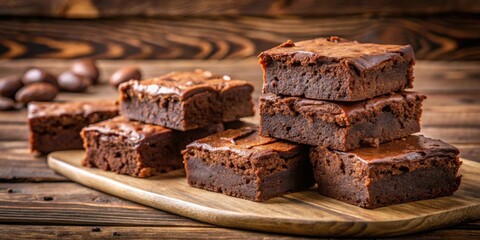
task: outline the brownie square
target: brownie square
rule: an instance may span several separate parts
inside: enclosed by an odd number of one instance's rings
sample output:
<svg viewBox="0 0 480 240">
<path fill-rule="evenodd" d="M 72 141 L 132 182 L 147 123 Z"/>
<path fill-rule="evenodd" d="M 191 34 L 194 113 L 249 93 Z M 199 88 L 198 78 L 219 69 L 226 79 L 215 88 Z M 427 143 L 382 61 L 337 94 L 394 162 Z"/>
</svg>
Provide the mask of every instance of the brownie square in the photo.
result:
<svg viewBox="0 0 480 240">
<path fill-rule="evenodd" d="M 223 130 L 223 124 L 215 124 L 202 128 L 183 132 L 173 130 L 163 127 L 149 124 L 145 124 L 135 121 L 131 121 L 121 116 L 109 120 L 90 125 L 84 128 L 81 133 L 86 151 L 86 156 L 82 164 L 88 167 L 95 167 L 104 170 L 137 177 L 147 177 L 183 167 L 181 151 L 188 144 L 195 140 Z"/>
<path fill-rule="evenodd" d="M 276 47 L 261 53 L 259 57 L 264 74 L 263 92 L 280 95 L 297 96 L 311 99 L 341 101 L 356 101 L 363 100 L 412 87 L 413 78 L 413 66 L 415 62 L 414 52 L 410 45 L 387 45 L 356 42 L 337 37 L 321 38 L 294 43 L 290 40 Z"/>
<path fill-rule="evenodd" d="M 260 133 L 264 135 L 310 145 L 327 147 L 333 149 L 345 151 L 365 145 L 376 146 L 380 143 L 407 136 L 420 130 L 420 119 L 422 111 L 422 102 L 426 96 L 413 92 L 401 92 L 377 97 L 368 100 L 356 102 L 333 102 L 292 97 L 282 97 L 271 94 L 267 94 L 260 97 Z"/>
<path fill-rule="evenodd" d="M 183 151 L 186 174 L 188 183 L 192 186 L 240 198 L 256 201 L 264 201 L 287 193 L 305 189 L 313 185 L 312 169 L 307 157 L 307 147 L 268 137 L 261 137 L 255 128 L 246 127 L 239 129 L 231 129 L 193 142 Z"/>
<path fill-rule="evenodd" d="M 313 166 L 319 193 L 351 204 L 366 208 L 376 208 L 396 204 L 451 195 L 458 189 L 462 177 L 457 174 L 461 163 L 458 157 L 459 151 L 453 146 L 438 140 L 413 135 L 406 138 L 397 140 L 382 144 L 377 148 L 361 148 L 346 152 L 332 150 L 322 147 L 311 147 L 310 160 Z"/>
<path fill-rule="evenodd" d="M 114 117 L 118 114 L 118 105 L 112 101 L 97 101 L 95 102 L 33 102 L 28 105 L 28 125 L 30 130 L 29 137 L 31 152 L 35 152 L 45 154 L 55 151 L 63 150 L 82 149 L 82 140 L 80 136 L 81 129 L 89 124 L 101 121 Z"/>
<path fill-rule="evenodd" d="M 183 131 L 203 127 L 215 123 L 220 123 L 224 121 L 232 121 L 244 117 L 254 115 L 252 99 L 253 86 L 245 81 L 239 80 L 232 80 L 227 76 L 215 76 L 211 72 L 200 70 L 193 72 L 173 72 L 160 77 L 141 81 L 130 81 L 120 85 L 119 89 L 120 95 L 121 114 L 130 119 Z"/>
</svg>

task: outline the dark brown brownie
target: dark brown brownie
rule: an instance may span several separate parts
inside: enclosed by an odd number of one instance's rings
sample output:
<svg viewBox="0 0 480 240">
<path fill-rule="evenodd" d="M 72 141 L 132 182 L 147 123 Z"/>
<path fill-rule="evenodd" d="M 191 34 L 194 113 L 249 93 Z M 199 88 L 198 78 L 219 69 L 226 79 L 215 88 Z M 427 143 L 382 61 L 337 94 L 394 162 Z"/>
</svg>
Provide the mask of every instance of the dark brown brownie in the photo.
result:
<svg viewBox="0 0 480 240">
<path fill-rule="evenodd" d="M 457 175 L 461 163 L 458 157 L 459 151 L 453 146 L 438 140 L 413 135 L 406 138 L 397 140 L 382 144 L 377 148 L 361 148 L 346 152 L 331 150 L 321 147 L 311 147 L 310 160 L 313 166 L 315 178 L 318 185 L 318 190 L 321 194 L 355 205 L 366 208 L 375 208 L 412 201 L 427 199 L 450 195 L 457 190 L 460 184 L 461 176 Z"/>
<path fill-rule="evenodd" d="M 115 117 L 118 113 L 118 105 L 112 101 L 93 101 L 91 102 L 64 102 L 66 103 L 52 102 L 48 103 L 44 102 L 33 102 L 28 105 L 28 122 L 30 134 L 29 138 L 31 151 L 44 154 L 61 150 L 82 149 L 82 140 L 80 136 L 81 129 L 87 125 Z"/>
<path fill-rule="evenodd" d="M 290 40 L 279 46 L 264 52 L 259 55 L 264 74 L 263 92 L 280 95 L 297 96 L 311 99 L 341 101 L 357 101 L 362 100 L 412 87 L 413 78 L 413 66 L 415 62 L 414 53 L 411 46 L 373 44 L 350 41 L 336 37 L 321 38 L 294 43 Z"/>
<path fill-rule="evenodd" d="M 172 130 L 164 127 L 127 120 L 126 118 L 120 116 L 109 120 L 90 125 L 84 128 L 81 133 L 86 151 L 86 156 L 82 165 L 89 167 L 95 167 L 105 170 L 137 177 L 146 177 L 154 175 L 183 167 L 181 151 L 188 144 L 195 140 L 223 130 L 223 124 L 214 124 L 206 127 L 184 132 Z"/>
<path fill-rule="evenodd" d="M 425 96 L 412 92 L 402 92 L 383 96 L 359 102 L 332 102 L 294 97 L 282 97 L 271 94 L 261 95 L 260 102 L 260 131 L 262 135 L 274 137 L 304 144 L 327 147 L 333 149 L 345 151 L 356 148 L 365 144 L 377 147 L 379 143 L 407 136 L 420 130 L 420 119 L 422 111 L 421 106 Z"/>
<path fill-rule="evenodd" d="M 254 114 L 252 99 L 253 86 L 245 81 L 237 80 L 232 80 L 227 76 L 222 77 L 213 75 L 211 72 L 200 70 L 193 72 L 173 72 L 160 77 L 141 81 L 131 81 L 121 84 L 119 88 L 120 93 L 121 113 L 127 118 L 183 131 L 197 128 L 209 125 L 215 123 L 226 122 L 236 120 L 242 117 L 252 116 Z"/>
<path fill-rule="evenodd" d="M 305 189 L 313 185 L 312 169 L 307 157 L 307 147 L 272 138 L 259 136 L 257 130 L 249 127 L 239 129 L 231 129 L 199 140 L 189 144 L 183 152 L 187 179 L 190 185 L 212 191 L 219 192 L 236 197 L 256 201 L 264 201 L 287 193 Z"/>
</svg>

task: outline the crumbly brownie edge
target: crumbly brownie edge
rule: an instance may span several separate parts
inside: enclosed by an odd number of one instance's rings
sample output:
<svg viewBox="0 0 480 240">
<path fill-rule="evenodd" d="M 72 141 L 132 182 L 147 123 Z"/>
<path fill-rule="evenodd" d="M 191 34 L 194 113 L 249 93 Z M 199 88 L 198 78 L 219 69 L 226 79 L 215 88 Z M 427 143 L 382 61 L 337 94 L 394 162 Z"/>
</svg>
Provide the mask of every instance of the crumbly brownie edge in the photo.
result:
<svg viewBox="0 0 480 240">
<path fill-rule="evenodd" d="M 86 153 L 86 157 L 83 162 L 83 165 L 89 167 L 96 167 L 107 171 L 111 171 L 136 177 L 147 177 L 177 169 L 182 168 L 183 166 L 181 151 L 187 144 L 195 140 L 223 130 L 223 124 L 215 124 L 202 128 L 183 132 L 174 130 L 153 135 L 141 140 L 140 142 L 132 142 L 126 137 L 115 134 L 106 134 L 93 130 L 82 130 L 82 136 Z M 108 137 L 108 142 L 99 140 L 104 137 Z"/>
<path fill-rule="evenodd" d="M 243 117 L 248 117 L 254 115 L 254 105 L 252 101 L 252 97 L 251 95 L 253 91 L 253 87 L 249 83 L 248 85 L 236 87 L 226 90 L 221 93 L 222 98 L 223 122 L 229 122 L 237 120 Z"/>
<path fill-rule="evenodd" d="M 99 168 L 105 171 L 111 171 L 119 174 L 123 174 L 142 178 L 152 176 L 161 173 L 180 168 L 183 166 L 180 151 L 174 141 L 165 141 L 170 136 L 160 136 L 161 140 L 155 139 L 149 139 L 136 143 L 130 141 L 122 136 L 111 134 L 104 134 L 94 131 L 83 131 L 82 135 L 84 139 L 84 146 L 86 150 L 86 156 L 83 162 L 83 166 Z M 99 140 L 106 137 L 109 141 Z"/>
<path fill-rule="evenodd" d="M 313 169 L 315 180 L 317 184 L 317 190 L 320 194 L 355 205 L 364 205 L 365 201 L 368 197 L 368 192 L 364 184 L 366 180 L 367 172 L 366 165 L 357 159 L 351 159 L 346 163 L 338 156 L 322 147 L 311 147 L 309 158 Z"/>
<path fill-rule="evenodd" d="M 215 164 L 207 165 L 202 159 L 191 157 L 184 160 L 187 180 L 189 185 L 211 191 L 222 193 L 231 196 L 255 201 L 259 200 L 257 195 L 255 181 L 251 176 L 246 177 L 236 174 L 232 169 L 226 169 L 223 165 Z"/>
<path fill-rule="evenodd" d="M 394 56 L 390 59 L 364 71 L 359 70 L 345 60 L 334 61 L 331 59 L 327 59 L 317 62 L 315 65 L 292 61 L 286 56 L 282 59 L 275 60 L 268 56 L 261 55 L 260 61 L 264 74 L 263 93 L 269 93 L 303 97 L 313 99 L 339 101 L 356 101 L 363 100 L 391 92 L 401 91 L 413 87 L 413 66 L 415 61 L 409 57 L 399 56 Z"/>
<path fill-rule="evenodd" d="M 425 159 L 425 162 L 430 162 L 433 168 L 418 168 L 409 172 L 407 166 L 402 166 L 398 169 L 404 173 L 389 177 L 384 177 L 368 186 L 370 194 L 369 201 L 364 207 L 373 208 L 414 201 L 434 198 L 452 195 L 459 187 L 462 177 L 457 175 L 460 164 L 458 158 L 452 158 L 444 156 L 433 156 Z M 410 193 L 411 189 L 415 189 L 416 193 Z M 374 168 L 369 170 L 373 171 Z M 451 160 L 456 159 L 456 161 Z"/>
<path fill-rule="evenodd" d="M 215 159 L 211 159 L 210 152 L 190 146 L 184 151 L 184 162 L 188 183 L 193 186 L 205 189 L 211 191 L 223 193 L 230 196 L 256 201 L 263 201 L 292 192 L 303 190 L 312 186 L 314 182 L 311 172 L 311 167 L 305 156 L 301 154 L 286 160 L 291 164 L 289 169 L 282 169 L 278 168 L 272 173 L 266 170 L 255 170 L 233 165 L 232 161 L 222 162 L 215 162 Z M 227 154 L 223 156 L 238 157 L 233 154 Z"/>
<path fill-rule="evenodd" d="M 140 166 L 140 154 L 137 150 L 137 145 L 120 136 L 113 134 L 105 134 L 92 130 L 87 131 L 83 130 L 81 134 L 84 142 L 84 147 L 86 151 L 86 155 L 82 163 L 83 166 L 93 168 L 98 168 L 105 171 L 111 171 L 120 174 L 124 174 L 132 176 L 137 176 L 140 171 L 139 164 Z"/>
<path fill-rule="evenodd" d="M 28 123 L 30 131 L 29 133 L 30 151 L 42 154 L 46 154 L 55 151 L 63 150 L 82 149 L 82 141 L 80 137 L 80 131 L 85 125 L 85 119 L 80 115 L 64 115 L 56 117 L 41 117 L 29 119 Z"/>
<path fill-rule="evenodd" d="M 407 136 L 420 130 L 420 119 L 422 111 L 421 108 L 424 97 L 419 95 L 414 98 L 405 98 L 405 100 L 400 102 L 395 101 L 389 102 L 374 109 L 365 110 L 363 114 L 357 114 L 349 120 L 350 124 L 345 127 L 342 118 L 333 116 L 328 117 L 328 113 L 331 109 L 327 108 L 326 116 L 315 116 L 320 112 L 326 112 L 319 109 L 315 111 L 311 110 L 312 114 L 305 112 L 305 107 L 298 111 L 295 104 L 290 105 L 290 107 L 282 107 L 281 99 L 277 98 L 273 100 L 262 97 L 260 99 L 260 134 L 299 143 L 317 146 L 324 146 L 339 150 L 346 151 L 356 148 L 362 145 L 367 145 L 376 146 L 380 143 Z M 281 101 L 279 105 L 275 102 Z"/>
<path fill-rule="evenodd" d="M 392 161 L 369 165 L 353 155 L 345 154 L 340 154 L 322 147 L 312 147 L 310 151 L 310 160 L 313 166 L 314 174 L 320 194 L 355 205 L 366 208 L 375 208 L 407 202 L 434 198 L 451 195 L 457 190 L 460 184 L 461 178 L 458 174 L 458 170 L 461 163 L 455 153 L 439 154 L 432 154 L 428 156 L 422 156 L 417 159 L 405 161 Z"/>
<path fill-rule="evenodd" d="M 42 154 L 46 154 L 55 151 L 65 150 L 82 149 L 83 145 L 80 135 L 81 129 L 87 125 L 115 117 L 118 113 L 118 111 L 100 111 L 98 112 L 93 112 L 86 116 L 82 114 L 66 114 L 55 116 L 51 116 L 35 117 L 28 119 L 29 133 L 30 151 Z"/>
<path fill-rule="evenodd" d="M 203 127 L 215 123 L 222 122 L 221 105 L 218 96 L 215 92 L 203 92 L 195 94 L 186 99 L 180 100 L 173 96 L 167 96 L 156 99 L 152 99 L 145 95 L 139 94 L 143 97 L 136 96 L 140 93 L 135 92 L 126 85 L 122 85 L 119 87 L 120 95 L 120 111 L 122 115 L 130 119 L 152 124 L 163 126 L 182 131 Z"/>
</svg>

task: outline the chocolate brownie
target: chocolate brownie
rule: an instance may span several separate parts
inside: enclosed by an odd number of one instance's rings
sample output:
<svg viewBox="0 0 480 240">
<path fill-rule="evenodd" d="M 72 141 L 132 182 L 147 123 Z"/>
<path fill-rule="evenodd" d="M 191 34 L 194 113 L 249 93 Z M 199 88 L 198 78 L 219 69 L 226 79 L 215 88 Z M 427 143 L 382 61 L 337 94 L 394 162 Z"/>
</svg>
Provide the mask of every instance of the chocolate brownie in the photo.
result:
<svg viewBox="0 0 480 240">
<path fill-rule="evenodd" d="M 397 140 L 382 144 L 377 148 L 370 148 L 366 147 L 347 152 L 329 150 L 323 147 L 311 147 L 310 160 L 313 166 L 319 193 L 351 204 L 366 208 L 374 208 L 407 202 L 433 198 L 450 195 L 457 190 L 460 184 L 461 178 L 458 174 L 458 170 L 461 164 L 458 157 L 459 151 L 454 147 L 442 141 L 413 135 L 406 138 Z"/>
<path fill-rule="evenodd" d="M 369 43 L 360 43 L 336 37 L 321 38 L 294 43 L 290 40 L 275 48 L 262 52 L 259 57 L 264 73 L 264 79 L 263 92 L 281 95 L 296 96 L 312 99 L 340 101 L 357 101 L 362 100 L 412 87 L 413 78 L 413 66 L 415 62 L 414 52 L 411 46 L 373 44 Z"/>
<path fill-rule="evenodd" d="M 294 97 L 282 97 L 271 94 L 261 95 L 260 102 L 260 131 L 262 135 L 274 137 L 304 144 L 327 147 L 333 149 L 345 151 L 356 148 L 364 144 L 376 146 L 380 143 L 407 136 L 420 130 L 420 119 L 422 111 L 421 106 L 425 96 L 412 92 L 402 92 L 394 94 L 381 96 L 368 100 L 356 102 L 332 102 Z"/>
<path fill-rule="evenodd" d="M 214 124 L 206 127 L 184 132 L 172 130 L 164 127 L 149 124 L 145 124 L 135 121 L 131 121 L 121 116 L 109 120 L 90 125 L 84 128 L 81 133 L 86 151 L 86 156 L 82 165 L 89 167 L 95 167 L 105 170 L 137 177 L 146 177 L 154 175 L 183 167 L 181 151 L 188 144 L 195 140 L 223 130 L 223 124 Z"/>
<path fill-rule="evenodd" d="M 196 141 L 188 145 L 183 152 L 187 180 L 190 185 L 212 191 L 219 192 L 236 197 L 256 201 L 264 201 L 291 192 L 302 190 L 312 186 L 314 182 L 312 169 L 307 157 L 307 148 L 304 146 L 279 140 L 274 138 L 260 136 L 255 128 L 246 127 L 239 129 L 231 129 Z"/>
<path fill-rule="evenodd" d="M 141 81 L 131 81 L 121 84 L 119 88 L 120 93 L 121 113 L 127 118 L 183 131 L 206 126 L 211 124 L 236 120 L 242 117 L 252 116 L 254 114 L 252 99 L 253 86 L 245 81 L 237 80 L 232 80 L 227 76 L 215 76 L 211 72 L 200 70 L 193 72 L 173 72 L 160 77 Z"/>
<path fill-rule="evenodd" d="M 28 105 L 28 123 L 30 131 L 29 139 L 31 151 L 43 154 L 61 150 L 82 149 L 82 140 L 80 136 L 81 129 L 89 124 L 101 121 L 114 117 L 118 114 L 118 105 L 112 101 L 94 101 L 90 102 L 52 102 L 48 103 L 44 102 L 33 102 Z"/>
</svg>

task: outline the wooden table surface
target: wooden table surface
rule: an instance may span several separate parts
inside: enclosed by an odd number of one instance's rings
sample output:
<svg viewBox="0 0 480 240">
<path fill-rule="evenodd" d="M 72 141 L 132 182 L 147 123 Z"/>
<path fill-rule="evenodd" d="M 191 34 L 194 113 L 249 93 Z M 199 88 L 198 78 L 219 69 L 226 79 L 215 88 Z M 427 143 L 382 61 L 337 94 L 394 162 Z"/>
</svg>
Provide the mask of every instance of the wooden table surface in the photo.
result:
<svg viewBox="0 0 480 240">
<path fill-rule="evenodd" d="M 26 110 L 0 113 L 0 239 L 15 239 L 24 238 L 37 239 L 49 237 L 60 238 L 128 238 L 132 239 L 147 238 L 249 238 L 292 238 L 296 237 L 222 228 L 196 221 L 120 199 L 82 186 L 72 182 L 47 168 L 45 157 L 36 157 L 29 153 L 27 139 Z M 415 70 L 415 90 L 425 93 L 429 98 L 425 101 L 422 122 L 422 133 L 428 137 L 439 138 L 456 146 L 460 149 L 462 157 L 480 162 L 480 64 L 476 62 L 440 62 L 418 61 Z M 142 61 L 100 61 L 103 82 L 119 67 L 136 64 L 143 69 L 146 78 L 175 70 L 191 70 L 195 68 L 202 68 L 254 82 L 256 90 L 254 95 L 257 102 L 261 87 L 261 72 L 256 59 L 249 58 L 241 60 L 185 60 L 163 61 L 146 60 Z M 464 223 L 410 236 L 399 237 L 405 239 L 414 237 L 424 239 L 444 238 L 457 239 L 480 239 L 480 221 L 468 223 Z M 70 60 L 38 60 L 0 60 L 0 76 L 16 73 L 20 73 L 30 66 L 42 67 L 58 73 L 69 67 Z M 88 93 L 80 94 L 61 93 L 57 99 L 62 100 L 108 99 L 116 97 L 116 91 L 105 83 L 90 89 Z"/>
</svg>

